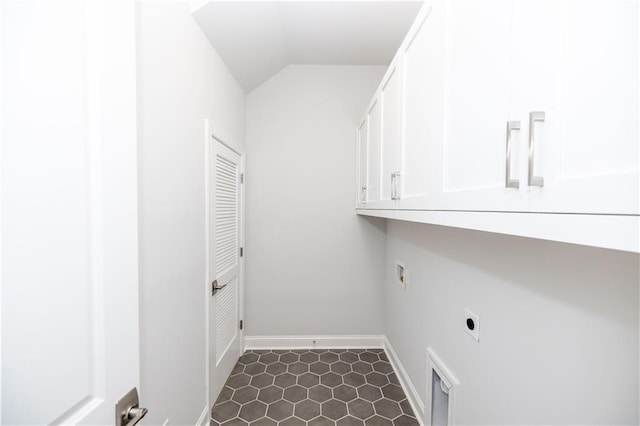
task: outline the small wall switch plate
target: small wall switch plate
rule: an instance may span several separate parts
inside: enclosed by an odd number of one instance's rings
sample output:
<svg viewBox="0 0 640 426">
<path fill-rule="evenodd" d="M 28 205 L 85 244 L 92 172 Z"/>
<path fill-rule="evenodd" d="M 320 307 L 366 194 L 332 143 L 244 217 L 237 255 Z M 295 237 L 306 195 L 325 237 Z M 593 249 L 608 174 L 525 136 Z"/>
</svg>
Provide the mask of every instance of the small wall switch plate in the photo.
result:
<svg viewBox="0 0 640 426">
<path fill-rule="evenodd" d="M 479 316 L 474 313 L 468 309 L 465 309 L 465 322 L 464 326 L 465 328 L 465 332 L 471 336 L 475 340 L 479 343 L 479 335 L 480 327 Z"/>
<path fill-rule="evenodd" d="M 406 288 L 407 282 L 407 275 L 406 268 L 404 262 L 398 261 L 396 261 L 395 273 L 395 277 L 396 283 L 404 288 Z"/>
</svg>

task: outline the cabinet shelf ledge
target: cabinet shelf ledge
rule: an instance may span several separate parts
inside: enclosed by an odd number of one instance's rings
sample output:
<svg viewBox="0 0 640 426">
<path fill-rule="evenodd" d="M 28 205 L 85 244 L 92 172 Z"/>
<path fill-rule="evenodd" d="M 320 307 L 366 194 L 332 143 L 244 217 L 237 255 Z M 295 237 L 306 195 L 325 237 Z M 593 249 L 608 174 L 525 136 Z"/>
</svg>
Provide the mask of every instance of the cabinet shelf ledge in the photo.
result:
<svg viewBox="0 0 640 426">
<path fill-rule="evenodd" d="M 606 215 L 494 212 L 449 211 L 409 210 L 389 210 L 356 208 L 356 214 L 366 216 L 474 230 L 588 246 L 638 253 L 640 252 L 640 216 L 626 215 Z"/>
</svg>

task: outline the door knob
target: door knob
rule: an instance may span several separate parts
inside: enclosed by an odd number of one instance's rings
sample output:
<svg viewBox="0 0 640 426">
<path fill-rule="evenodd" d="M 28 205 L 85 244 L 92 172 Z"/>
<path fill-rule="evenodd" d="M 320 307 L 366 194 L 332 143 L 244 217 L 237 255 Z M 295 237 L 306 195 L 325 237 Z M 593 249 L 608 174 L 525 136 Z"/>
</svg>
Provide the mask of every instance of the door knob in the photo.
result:
<svg viewBox="0 0 640 426">
<path fill-rule="evenodd" d="M 137 389 L 134 387 L 116 403 L 116 426 L 133 426 L 139 422 L 149 411 L 145 408 L 139 407 L 139 399 Z"/>
<path fill-rule="evenodd" d="M 228 284 L 225 284 L 221 286 L 219 286 L 217 280 L 214 280 L 211 285 L 212 285 L 212 296 L 214 296 L 215 295 L 217 291 L 224 289 L 227 285 Z"/>
</svg>

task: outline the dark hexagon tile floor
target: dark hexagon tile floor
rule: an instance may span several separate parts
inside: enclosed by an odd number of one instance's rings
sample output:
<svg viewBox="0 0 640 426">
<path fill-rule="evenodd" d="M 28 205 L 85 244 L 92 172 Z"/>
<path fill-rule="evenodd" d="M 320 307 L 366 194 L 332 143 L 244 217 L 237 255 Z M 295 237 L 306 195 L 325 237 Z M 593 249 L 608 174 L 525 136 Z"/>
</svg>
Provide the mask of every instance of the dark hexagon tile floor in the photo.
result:
<svg viewBox="0 0 640 426">
<path fill-rule="evenodd" d="M 419 424 L 383 349 L 347 349 L 333 350 L 271 350 L 249 351 L 242 355 L 232 372 L 212 410 L 210 426 L 348 426 L 415 426 Z"/>
</svg>

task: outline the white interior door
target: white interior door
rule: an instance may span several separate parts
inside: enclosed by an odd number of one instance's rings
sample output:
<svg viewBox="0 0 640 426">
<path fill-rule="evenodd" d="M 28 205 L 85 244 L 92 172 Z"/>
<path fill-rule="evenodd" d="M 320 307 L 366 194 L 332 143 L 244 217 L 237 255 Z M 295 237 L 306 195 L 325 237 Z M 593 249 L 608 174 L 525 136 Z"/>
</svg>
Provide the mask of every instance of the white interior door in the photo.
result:
<svg viewBox="0 0 640 426">
<path fill-rule="evenodd" d="M 214 402 L 241 353 L 242 347 L 242 332 L 240 328 L 242 291 L 242 264 L 241 260 L 242 220 L 241 202 L 242 198 L 241 184 L 242 162 L 241 156 L 213 137 L 210 142 L 209 173 L 209 235 L 208 239 L 209 255 L 209 323 L 209 373 L 210 403 Z"/>
<path fill-rule="evenodd" d="M 1 15 L 0 29 L 2 62 L 1 93 L 2 112 L 0 180 L 1 186 L 2 374 L 2 424 L 115 424 L 115 401 L 139 383 L 136 100 L 135 45 L 135 6 L 133 0 L 101 2 L 85 0 L 0 1 Z"/>
</svg>

